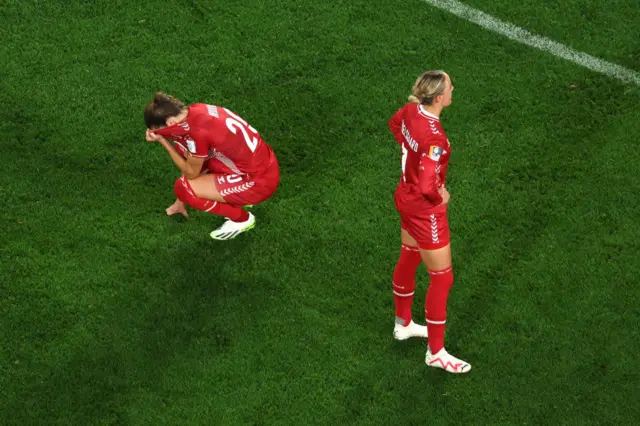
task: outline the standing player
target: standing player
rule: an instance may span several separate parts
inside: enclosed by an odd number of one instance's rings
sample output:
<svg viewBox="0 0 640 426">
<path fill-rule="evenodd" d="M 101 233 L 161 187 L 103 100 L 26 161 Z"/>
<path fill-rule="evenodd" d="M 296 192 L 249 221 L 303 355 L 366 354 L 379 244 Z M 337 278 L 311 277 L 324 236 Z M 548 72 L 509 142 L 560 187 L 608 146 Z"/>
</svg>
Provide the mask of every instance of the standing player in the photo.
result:
<svg viewBox="0 0 640 426">
<path fill-rule="evenodd" d="M 227 240 L 253 228 L 255 224 L 255 217 L 241 207 L 263 202 L 275 192 L 279 183 L 279 167 L 274 151 L 247 122 L 234 113 L 222 107 L 198 103 L 187 107 L 180 101 L 163 93 L 157 93 L 154 98 L 145 108 L 144 116 L 147 127 L 146 141 L 159 142 L 167 151 L 183 175 L 175 182 L 174 189 L 178 200 L 166 210 L 168 214 L 179 213 L 186 215 L 184 204 L 206 212 L 228 218 L 223 225 L 211 233 L 211 237 L 218 240 Z M 202 174 L 206 169 L 212 173 Z M 175 141 L 175 147 L 168 139 Z"/>
<path fill-rule="evenodd" d="M 446 188 L 446 175 L 450 154 L 450 145 L 439 119 L 442 110 L 451 104 L 453 86 L 449 77 L 444 71 L 427 71 L 420 76 L 415 83 L 408 103 L 390 118 L 389 127 L 402 149 L 402 175 L 395 192 L 395 204 L 401 219 L 401 253 L 393 274 L 393 283 L 396 317 L 394 337 L 399 340 L 415 337 L 429 337 L 425 361 L 427 365 L 444 369 L 453 373 L 467 373 L 471 368 L 470 364 L 451 355 L 444 348 L 447 297 L 453 281 L 451 261 L 450 235 L 447 218 L 449 194 Z M 427 265 L 431 281 L 426 296 L 425 307 L 426 327 L 415 324 L 412 320 L 411 308 L 415 287 L 415 274 L 421 260 Z"/>
</svg>

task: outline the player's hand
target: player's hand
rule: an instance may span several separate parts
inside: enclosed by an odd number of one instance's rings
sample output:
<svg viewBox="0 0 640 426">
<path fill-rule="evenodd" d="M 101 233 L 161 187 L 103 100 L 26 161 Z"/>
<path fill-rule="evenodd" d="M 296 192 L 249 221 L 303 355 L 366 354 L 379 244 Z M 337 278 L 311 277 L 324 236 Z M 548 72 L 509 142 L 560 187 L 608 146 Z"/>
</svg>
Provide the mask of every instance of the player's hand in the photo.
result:
<svg viewBox="0 0 640 426">
<path fill-rule="evenodd" d="M 183 202 L 178 199 L 171 206 L 166 209 L 166 212 L 168 216 L 170 216 L 179 213 L 183 215 L 184 217 L 188 217 L 188 214 L 186 210 L 185 205 Z"/>
<path fill-rule="evenodd" d="M 163 137 L 163 136 L 156 133 L 149 129 L 147 129 L 146 132 L 146 141 L 151 142 L 159 142 Z"/>
<path fill-rule="evenodd" d="M 449 202 L 450 196 L 450 195 L 447 190 L 446 187 L 442 186 L 438 188 L 438 192 L 443 199 L 443 200 L 441 204 L 446 204 Z"/>
</svg>

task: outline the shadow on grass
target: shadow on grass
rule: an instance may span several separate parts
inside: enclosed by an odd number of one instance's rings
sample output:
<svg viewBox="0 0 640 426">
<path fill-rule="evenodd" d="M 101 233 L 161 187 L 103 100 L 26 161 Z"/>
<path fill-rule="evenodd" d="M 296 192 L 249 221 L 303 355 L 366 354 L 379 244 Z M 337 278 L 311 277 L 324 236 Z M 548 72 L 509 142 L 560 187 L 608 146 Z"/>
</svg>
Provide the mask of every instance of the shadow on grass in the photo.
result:
<svg viewBox="0 0 640 426">
<path fill-rule="evenodd" d="M 169 250 L 150 248 L 138 251 L 135 260 L 130 260 L 131 269 L 122 271 L 122 281 L 113 289 L 121 289 L 111 302 L 87 318 L 77 319 L 76 326 L 51 346 L 46 356 L 56 351 L 55 358 L 61 360 L 58 365 L 45 364 L 49 368 L 35 381 L 22 385 L 7 406 L 6 420 L 32 421 L 70 424 L 127 423 L 128 409 L 132 399 L 141 405 L 147 397 L 156 407 L 166 404 L 159 389 L 166 389 L 165 378 L 174 358 L 183 354 L 196 342 L 206 344 L 212 358 L 225 353 L 233 343 L 233 321 L 228 318 L 225 305 L 243 296 L 244 291 L 258 291 L 264 284 L 249 278 L 240 281 L 224 272 L 240 263 L 238 254 L 251 240 L 226 242 L 227 246 L 222 250 L 212 240 L 204 240 L 194 244 L 183 243 Z M 250 310 L 260 309 L 261 300 L 255 299 Z M 252 312 L 245 312 L 234 312 L 237 317 L 249 317 Z M 242 309 L 241 302 L 233 305 Z"/>
</svg>

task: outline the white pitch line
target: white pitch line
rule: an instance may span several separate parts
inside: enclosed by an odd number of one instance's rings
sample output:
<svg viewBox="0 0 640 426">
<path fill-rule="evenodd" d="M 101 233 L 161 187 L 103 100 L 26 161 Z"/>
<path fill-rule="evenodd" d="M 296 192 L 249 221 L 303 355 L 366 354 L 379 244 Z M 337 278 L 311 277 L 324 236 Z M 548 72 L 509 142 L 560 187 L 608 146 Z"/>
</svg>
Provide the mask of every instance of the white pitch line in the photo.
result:
<svg viewBox="0 0 640 426">
<path fill-rule="evenodd" d="M 610 62 L 605 61 L 585 53 L 577 51 L 547 38 L 533 34 L 524 29 L 500 20 L 456 0 L 422 0 L 431 5 L 449 12 L 484 28 L 503 35 L 513 40 L 538 49 L 545 51 L 597 72 L 614 77 L 624 82 L 640 85 L 640 73 Z"/>
</svg>

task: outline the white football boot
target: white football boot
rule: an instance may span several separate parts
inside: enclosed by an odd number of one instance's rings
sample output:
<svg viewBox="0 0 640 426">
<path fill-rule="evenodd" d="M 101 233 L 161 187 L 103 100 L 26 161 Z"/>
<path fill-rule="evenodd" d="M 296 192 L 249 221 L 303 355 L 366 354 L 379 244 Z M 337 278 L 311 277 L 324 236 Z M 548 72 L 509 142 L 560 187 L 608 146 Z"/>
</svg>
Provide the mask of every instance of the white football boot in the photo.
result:
<svg viewBox="0 0 640 426">
<path fill-rule="evenodd" d="M 408 326 L 404 326 L 400 323 L 396 322 L 394 329 L 393 334 L 394 339 L 399 340 L 405 340 L 412 337 L 416 337 L 427 338 L 428 336 L 427 327 L 415 323 L 411 320 Z"/>
<path fill-rule="evenodd" d="M 471 365 L 465 361 L 459 359 L 451 355 L 443 348 L 435 355 L 431 353 L 431 349 L 429 348 L 426 353 L 425 362 L 428 366 L 440 368 L 452 373 L 460 374 L 469 372 L 471 369 Z"/>
<path fill-rule="evenodd" d="M 246 221 L 240 222 L 234 222 L 229 219 L 222 224 L 219 228 L 211 232 L 210 235 L 213 239 L 220 240 L 228 240 L 233 238 L 242 233 L 254 228 L 255 224 L 255 216 L 249 212 L 249 217 Z"/>
</svg>

